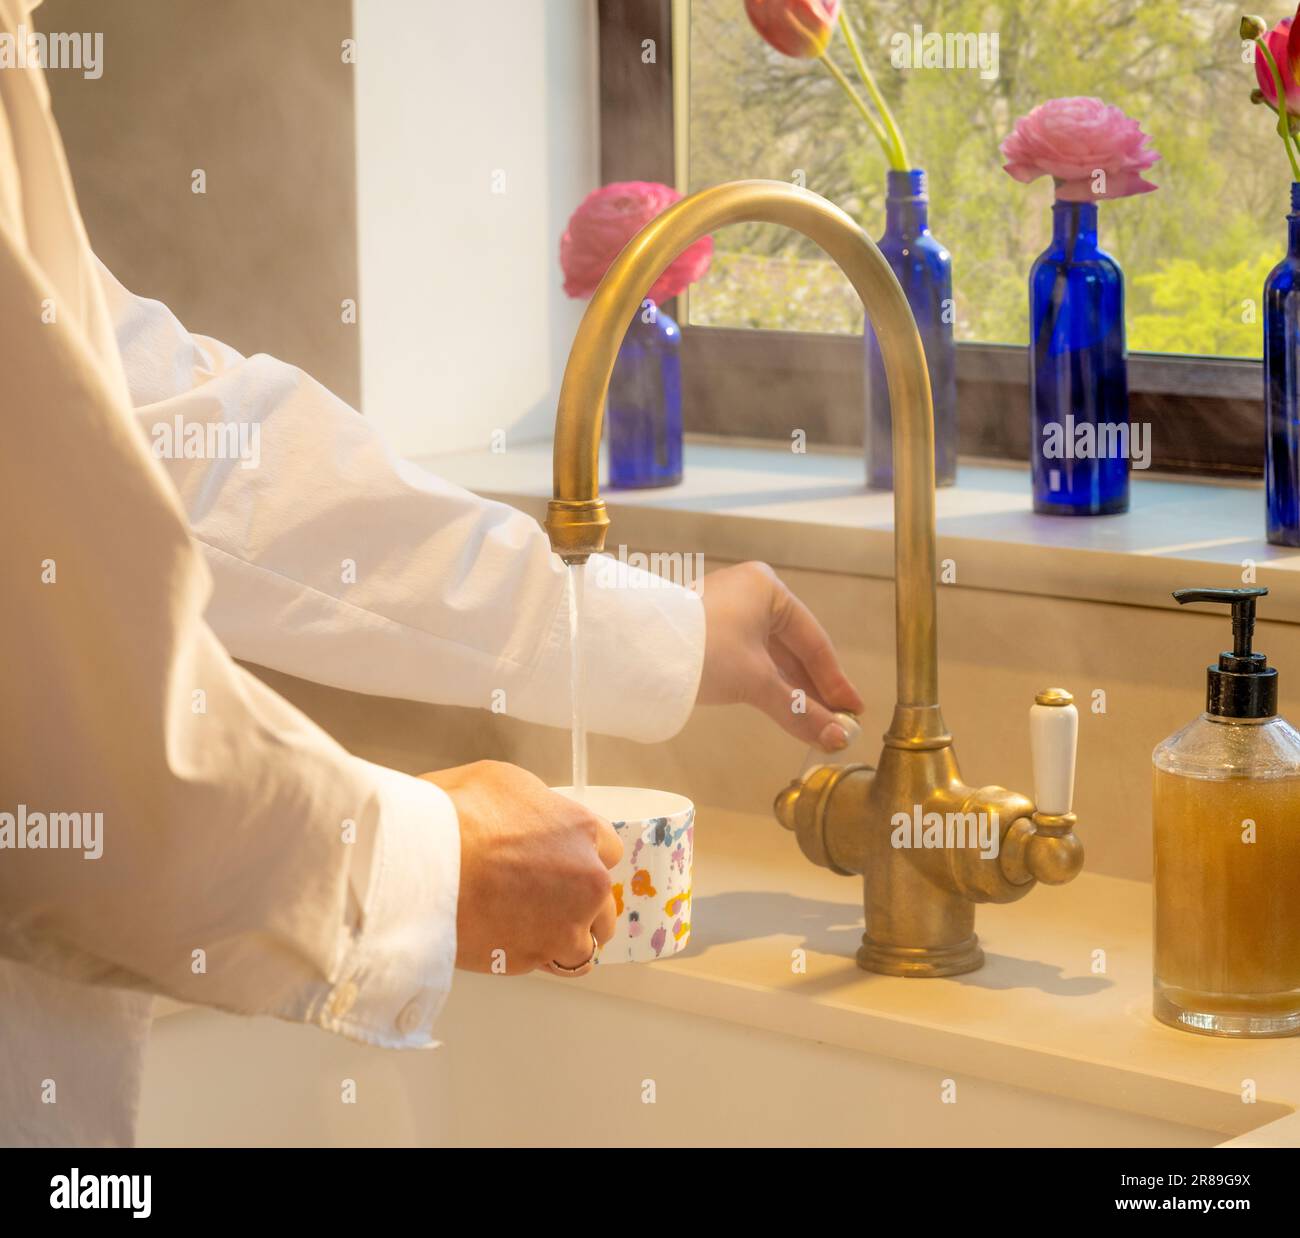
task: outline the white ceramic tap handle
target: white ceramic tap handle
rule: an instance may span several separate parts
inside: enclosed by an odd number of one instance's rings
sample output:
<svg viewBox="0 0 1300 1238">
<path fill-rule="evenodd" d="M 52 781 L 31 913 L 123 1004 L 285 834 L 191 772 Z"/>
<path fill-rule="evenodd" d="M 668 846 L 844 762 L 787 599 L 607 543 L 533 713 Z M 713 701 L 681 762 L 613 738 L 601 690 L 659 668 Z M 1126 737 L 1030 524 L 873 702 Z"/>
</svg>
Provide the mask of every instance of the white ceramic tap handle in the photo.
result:
<svg viewBox="0 0 1300 1238">
<path fill-rule="evenodd" d="M 1030 712 L 1030 734 L 1037 812 L 1056 816 L 1071 813 L 1072 807 L 1078 728 L 1078 713 L 1071 694 L 1064 689 L 1054 688 L 1038 693 Z"/>
</svg>

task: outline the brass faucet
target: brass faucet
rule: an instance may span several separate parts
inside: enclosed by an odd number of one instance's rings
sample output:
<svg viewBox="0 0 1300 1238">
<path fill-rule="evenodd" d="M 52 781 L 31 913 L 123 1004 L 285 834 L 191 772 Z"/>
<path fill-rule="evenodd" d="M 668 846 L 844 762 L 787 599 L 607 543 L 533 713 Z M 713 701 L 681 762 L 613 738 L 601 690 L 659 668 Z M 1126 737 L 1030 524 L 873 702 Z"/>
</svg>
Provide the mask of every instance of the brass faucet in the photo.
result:
<svg viewBox="0 0 1300 1238">
<path fill-rule="evenodd" d="M 596 290 L 578 329 L 561 385 L 554 445 L 554 492 L 545 521 L 553 549 L 568 563 L 580 563 L 603 549 L 609 517 L 598 491 L 599 446 L 606 391 L 626 327 L 660 272 L 693 241 L 731 223 L 760 222 L 786 225 L 815 241 L 844 271 L 861 299 L 884 358 L 893 415 L 897 701 L 878 767 L 818 765 L 777 794 L 775 812 L 810 860 L 843 875 L 863 875 L 866 930 L 856 959 L 864 969 L 893 975 L 932 977 L 972 972 L 984 962 L 974 929 L 975 903 L 1019 900 L 1039 881 L 1054 885 L 1071 880 L 1083 866 L 1071 805 L 1077 715 L 1068 692 L 1053 688 L 1039 694 L 1030 716 L 1039 807 L 1025 796 L 996 786 L 973 788 L 963 783 L 938 704 L 933 414 L 927 368 L 919 334 L 901 287 L 877 247 L 848 215 L 818 195 L 783 182 L 756 180 L 722 184 L 683 199 L 645 226 L 625 247 Z"/>
</svg>

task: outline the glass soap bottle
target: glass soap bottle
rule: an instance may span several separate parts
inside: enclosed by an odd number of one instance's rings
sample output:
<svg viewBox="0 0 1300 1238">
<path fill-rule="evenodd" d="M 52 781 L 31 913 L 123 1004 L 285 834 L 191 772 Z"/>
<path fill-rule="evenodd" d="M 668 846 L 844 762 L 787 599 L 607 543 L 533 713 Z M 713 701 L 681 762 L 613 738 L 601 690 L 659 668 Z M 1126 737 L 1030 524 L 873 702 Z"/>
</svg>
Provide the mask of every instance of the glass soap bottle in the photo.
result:
<svg viewBox="0 0 1300 1238">
<path fill-rule="evenodd" d="M 1268 594 L 1265 588 L 1179 590 L 1173 595 L 1180 604 L 1195 602 L 1227 603 L 1232 607 L 1233 649 L 1208 668 L 1206 712 L 1160 744 L 1154 751 L 1154 1013 L 1159 1020 L 1181 1030 L 1226 1037 L 1270 1037 L 1300 1034 L 1300 734 L 1277 713 L 1278 677 L 1263 653 L 1252 652 L 1256 599 Z"/>
</svg>

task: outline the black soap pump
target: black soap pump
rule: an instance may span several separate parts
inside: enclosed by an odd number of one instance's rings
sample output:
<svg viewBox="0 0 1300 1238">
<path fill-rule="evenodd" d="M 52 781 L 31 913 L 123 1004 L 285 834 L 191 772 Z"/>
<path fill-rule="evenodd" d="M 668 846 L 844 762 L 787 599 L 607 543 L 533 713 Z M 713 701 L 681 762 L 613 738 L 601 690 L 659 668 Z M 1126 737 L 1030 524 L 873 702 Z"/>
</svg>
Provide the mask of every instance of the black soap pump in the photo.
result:
<svg viewBox="0 0 1300 1238">
<path fill-rule="evenodd" d="M 1218 665 L 1207 667 L 1207 696 L 1206 713 L 1214 717 L 1244 719 L 1272 718 L 1277 712 L 1277 671 L 1269 667 L 1265 654 L 1252 651 L 1256 612 L 1256 599 L 1268 595 L 1267 587 L 1249 588 L 1178 589 L 1172 595 L 1180 605 L 1197 602 L 1226 603 L 1232 608 L 1233 651 L 1220 653 Z"/>
<path fill-rule="evenodd" d="M 1205 712 L 1159 745 L 1154 751 L 1154 1013 L 1161 1021 L 1184 1030 L 1219 1036 L 1262 1037 L 1300 1034 L 1300 734 L 1277 713 L 1278 674 L 1252 646 L 1257 599 L 1267 596 L 1267 588 L 1180 589 L 1172 595 L 1181 604 L 1205 602 L 1231 605 L 1233 647 L 1208 668 Z"/>
</svg>

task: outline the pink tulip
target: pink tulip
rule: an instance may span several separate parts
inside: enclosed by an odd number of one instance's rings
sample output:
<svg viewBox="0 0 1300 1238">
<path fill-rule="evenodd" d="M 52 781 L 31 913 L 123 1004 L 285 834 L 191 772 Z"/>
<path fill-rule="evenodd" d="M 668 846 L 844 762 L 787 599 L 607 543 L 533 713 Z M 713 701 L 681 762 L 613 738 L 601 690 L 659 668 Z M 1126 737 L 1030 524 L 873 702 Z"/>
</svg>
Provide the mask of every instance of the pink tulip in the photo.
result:
<svg viewBox="0 0 1300 1238">
<path fill-rule="evenodd" d="M 590 297 L 618 254 L 639 230 L 682 196 L 668 185 L 650 182 L 616 182 L 591 192 L 573 213 L 561 241 L 560 261 L 565 276 L 564 291 L 573 298 Z M 677 295 L 707 272 L 714 248 L 711 236 L 695 241 L 664 270 L 647 295 L 657 305 Z"/>
<path fill-rule="evenodd" d="M 830 41 L 839 15 L 840 0 L 745 0 L 745 10 L 753 26 L 768 43 L 780 53 L 794 58 L 814 58 L 823 55 Z"/>
<path fill-rule="evenodd" d="M 1142 132 L 1140 125 L 1118 108 L 1089 97 L 1069 97 L 1048 100 L 1017 121 L 1012 133 L 999 147 L 1007 162 L 1003 168 L 1016 180 L 1027 183 L 1047 174 L 1055 180 L 1058 200 L 1078 202 L 1120 198 L 1157 189 L 1140 175 L 1161 157 L 1149 147 L 1150 137 Z"/>
<path fill-rule="evenodd" d="M 1300 79 L 1300 5 L 1298 5 L 1295 18 L 1289 19 L 1285 55 L 1279 58 L 1279 65 L 1288 99 L 1288 111 L 1291 111 L 1291 89 L 1287 85 L 1287 72 L 1293 84 Z"/>
<path fill-rule="evenodd" d="M 1300 28 L 1292 18 L 1283 18 L 1262 40 L 1276 61 L 1286 100 L 1286 110 L 1293 115 L 1300 115 L 1300 86 L 1297 82 L 1297 56 L 1300 52 Z M 1259 88 L 1264 98 L 1272 107 L 1277 108 L 1277 91 L 1270 65 L 1264 55 L 1255 48 L 1255 68 Z"/>
</svg>

